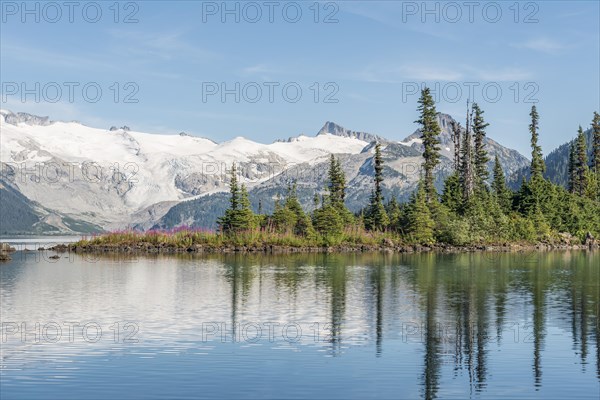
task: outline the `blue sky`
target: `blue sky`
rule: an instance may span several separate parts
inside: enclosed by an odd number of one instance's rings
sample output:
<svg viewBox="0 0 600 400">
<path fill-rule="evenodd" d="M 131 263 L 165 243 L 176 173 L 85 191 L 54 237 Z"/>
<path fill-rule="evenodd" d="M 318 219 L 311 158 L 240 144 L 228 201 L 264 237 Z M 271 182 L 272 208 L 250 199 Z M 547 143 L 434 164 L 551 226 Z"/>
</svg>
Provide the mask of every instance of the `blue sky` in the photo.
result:
<svg viewBox="0 0 600 400">
<path fill-rule="evenodd" d="M 300 134 L 315 134 L 326 121 L 334 121 L 350 129 L 365 131 L 400 140 L 415 130 L 417 87 L 425 83 L 438 91 L 438 110 L 464 120 L 466 99 L 472 94 L 486 112 L 489 136 L 528 155 L 528 112 L 535 100 L 541 117 L 541 142 L 546 153 L 575 135 L 579 124 L 588 127 L 594 111 L 600 109 L 600 14 L 599 1 L 479 2 L 470 8 L 463 2 L 377 2 L 367 1 L 271 3 L 226 2 L 232 14 L 224 13 L 224 2 L 166 1 L 120 2 L 118 16 L 113 1 L 98 2 L 102 15 L 96 18 L 96 8 L 88 2 L 78 2 L 70 19 L 68 8 L 58 2 L 61 15 L 43 3 L 26 3 L 32 13 L 26 14 L 21 2 L 2 2 L 1 53 L 2 108 L 48 115 L 53 119 L 76 120 L 95 127 L 128 126 L 136 130 L 160 133 L 186 132 L 222 142 L 241 135 L 263 143 Z M 103 91 L 97 102 L 91 103 L 97 86 Z M 23 92 L 24 88 L 38 92 L 40 99 Z M 222 86 L 233 91 L 221 99 Z M 82 87 L 93 90 L 86 101 Z M 73 98 L 69 98 L 69 84 L 73 89 Z M 235 101 L 237 82 L 239 102 Z"/>
</svg>

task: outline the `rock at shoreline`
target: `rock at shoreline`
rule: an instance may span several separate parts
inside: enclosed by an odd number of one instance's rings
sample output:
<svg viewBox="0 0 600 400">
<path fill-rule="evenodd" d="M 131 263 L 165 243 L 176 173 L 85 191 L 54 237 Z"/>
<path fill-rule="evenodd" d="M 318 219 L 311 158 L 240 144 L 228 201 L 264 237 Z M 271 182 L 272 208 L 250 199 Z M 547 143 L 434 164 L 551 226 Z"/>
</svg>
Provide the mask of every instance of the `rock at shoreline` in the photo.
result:
<svg viewBox="0 0 600 400">
<path fill-rule="evenodd" d="M 10 244 L 4 243 L 0 243 L 0 252 L 5 253 L 9 253 L 14 252 L 17 250 L 9 245 Z"/>
<path fill-rule="evenodd" d="M 64 244 L 58 244 L 48 249 L 58 252 L 65 252 L 69 250 L 69 246 L 68 246 Z"/>
<path fill-rule="evenodd" d="M 9 254 L 16 251 L 17 250 L 9 245 L 10 244 L 4 243 L 0 243 L 0 261 L 10 261 L 11 259 L 10 255 Z"/>
<path fill-rule="evenodd" d="M 589 231 L 586 235 L 585 242 L 585 246 L 589 247 L 591 249 L 596 249 L 600 248 L 600 244 L 598 240 L 594 238 L 594 237 Z"/>
</svg>

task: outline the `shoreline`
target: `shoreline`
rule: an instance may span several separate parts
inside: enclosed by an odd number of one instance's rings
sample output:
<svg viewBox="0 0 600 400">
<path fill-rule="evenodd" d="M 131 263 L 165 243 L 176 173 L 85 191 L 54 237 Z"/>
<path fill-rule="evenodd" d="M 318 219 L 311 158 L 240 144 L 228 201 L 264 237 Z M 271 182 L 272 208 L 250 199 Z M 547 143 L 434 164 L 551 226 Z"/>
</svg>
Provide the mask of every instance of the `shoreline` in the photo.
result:
<svg viewBox="0 0 600 400">
<path fill-rule="evenodd" d="M 144 243 L 133 245 L 116 244 L 110 245 L 105 244 L 99 245 L 79 245 L 75 244 L 67 245 L 59 245 L 46 249 L 60 252 L 71 251 L 75 253 L 98 253 L 139 254 L 276 254 L 311 253 L 382 253 L 414 254 L 425 253 L 441 253 L 445 254 L 490 252 L 499 253 L 539 252 L 572 250 L 585 251 L 594 251 L 600 248 L 596 243 L 587 245 L 553 244 L 544 243 L 534 244 L 511 244 L 489 245 L 454 246 L 439 244 L 429 246 L 415 245 L 342 245 L 320 247 L 314 246 L 305 246 L 301 247 L 274 245 L 256 246 L 220 246 L 194 245 L 187 247 L 180 247 L 164 245 L 155 245 Z"/>
</svg>

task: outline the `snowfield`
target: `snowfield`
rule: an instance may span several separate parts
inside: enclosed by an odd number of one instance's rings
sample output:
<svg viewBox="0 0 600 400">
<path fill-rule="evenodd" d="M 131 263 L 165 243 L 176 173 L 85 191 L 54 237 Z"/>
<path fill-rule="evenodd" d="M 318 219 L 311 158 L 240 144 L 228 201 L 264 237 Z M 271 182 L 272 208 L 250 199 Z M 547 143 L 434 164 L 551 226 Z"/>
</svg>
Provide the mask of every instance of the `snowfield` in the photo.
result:
<svg viewBox="0 0 600 400">
<path fill-rule="evenodd" d="M 5 119 L 10 111 L 2 110 L 0 117 L 0 156 L 4 173 L 12 169 L 13 175 L 11 181 L 27 198 L 64 213 L 80 216 L 104 226 L 121 225 L 134 213 L 158 203 L 178 201 L 211 193 L 227 190 L 227 172 L 234 162 L 241 166 L 245 174 L 258 175 L 249 180 L 249 187 L 263 181 L 293 165 L 321 160 L 333 153 L 359 154 L 368 143 L 357 139 L 324 134 L 313 137 L 301 136 L 292 141 L 264 144 L 240 137 L 218 144 L 208 139 L 186 135 L 164 135 L 132 131 L 97 129 L 74 122 L 54 122 L 43 126 L 30 122 L 8 123 Z M 262 177 L 259 170 L 270 169 L 270 173 Z M 37 183 L 34 175 L 43 178 Z"/>
</svg>

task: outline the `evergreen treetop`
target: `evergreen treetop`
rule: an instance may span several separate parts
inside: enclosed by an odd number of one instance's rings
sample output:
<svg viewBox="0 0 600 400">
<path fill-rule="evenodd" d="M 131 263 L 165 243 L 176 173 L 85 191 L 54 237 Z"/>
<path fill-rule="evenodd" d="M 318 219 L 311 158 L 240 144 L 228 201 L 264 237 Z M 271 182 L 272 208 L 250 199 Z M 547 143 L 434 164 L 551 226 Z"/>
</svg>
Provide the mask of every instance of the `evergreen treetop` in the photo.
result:
<svg viewBox="0 0 600 400">
<path fill-rule="evenodd" d="M 421 138 L 424 149 L 423 155 L 424 161 L 423 165 L 424 173 L 424 180 L 425 190 L 427 197 L 427 202 L 429 203 L 437 198 L 437 193 L 434 184 L 434 170 L 440 161 L 440 142 L 438 137 L 441 133 L 441 129 L 437 121 L 437 114 L 434 101 L 429 88 L 424 88 L 421 92 L 421 96 L 418 102 L 419 105 L 417 109 L 420 114 L 419 119 L 415 122 L 421 125 Z"/>
<path fill-rule="evenodd" d="M 483 117 L 484 111 L 479 107 L 477 103 L 473 103 L 473 122 L 474 150 L 474 164 L 475 176 L 477 185 L 480 189 L 484 187 L 487 180 L 489 178 L 489 174 L 487 165 L 489 161 L 488 153 L 486 149 L 485 141 L 486 135 L 485 129 L 490 125 L 485 122 Z"/>
<path fill-rule="evenodd" d="M 533 105 L 530 112 L 531 122 L 529 126 L 529 131 L 531 135 L 532 160 L 531 163 L 531 173 L 532 179 L 543 179 L 543 174 L 545 173 L 546 169 L 545 163 L 543 157 L 542 149 L 538 142 L 539 142 L 539 116 L 537 109 L 535 105 Z"/>
</svg>

